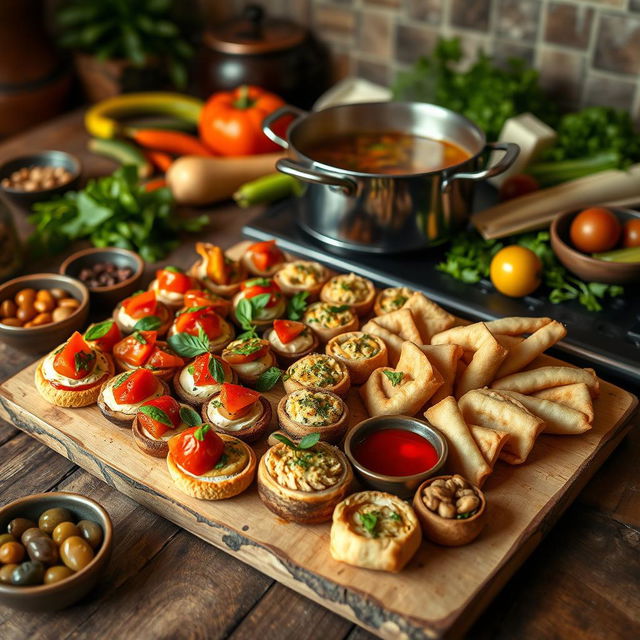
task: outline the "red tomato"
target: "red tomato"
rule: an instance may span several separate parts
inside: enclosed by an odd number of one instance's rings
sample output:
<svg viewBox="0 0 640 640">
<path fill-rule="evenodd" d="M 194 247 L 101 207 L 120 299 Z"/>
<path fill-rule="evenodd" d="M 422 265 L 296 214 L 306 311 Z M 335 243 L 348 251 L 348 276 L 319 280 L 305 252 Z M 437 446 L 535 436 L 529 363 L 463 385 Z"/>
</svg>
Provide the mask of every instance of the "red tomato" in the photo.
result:
<svg viewBox="0 0 640 640">
<path fill-rule="evenodd" d="M 113 389 L 114 397 L 119 404 L 133 404 L 141 402 L 153 394 L 157 389 L 159 383 L 156 378 L 150 370 L 143 368 L 138 368 L 130 374 Z"/>
<path fill-rule="evenodd" d="M 220 392 L 219 397 L 220 401 L 229 414 L 236 414 L 258 401 L 260 397 L 260 393 L 237 384 L 224 383 Z"/>
<path fill-rule="evenodd" d="M 175 267 L 170 266 L 156 271 L 156 276 L 159 290 L 174 292 L 183 294 L 192 287 L 193 283 L 192 279 L 181 270 Z"/>
<path fill-rule="evenodd" d="M 75 331 L 65 344 L 61 351 L 56 354 L 54 358 L 53 367 L 60 375 L 77 380 L 87 376 L 93 370 L 96 359 L 96 355 L 87 344 L 82 337 L 80 333 Z"/>
<path fill-rule="evenodd" d="M 586 253 L 591 253 L 609 251 L 617 245 L 623 230 L 618 219 L 610 210 L 600 207 L 594 207 L 583 210 L 573 219 L 570 229 L 570 239 L 575 248 Z"/>
<path fill-rule="evenodd" d="M 195 475 L 201 475 L 212 469 L 218 462 L 222 456 L 224 449 L 224 441 L 213 430 L 210 424 L 204 424 L 200 426 L 192 427 L 171 438 L 168 443 L 170 453 L 175 463 L 183 469 Z"/>
<path fill-rule="evenodd" d="M 113 353 L 116 358 L 125 362 L 133 366 L 141 366 L 146 363 L 154 349 L 157 338 L 157 331 L 139 331 L 127 337 L 116 344 L 113 349 Z"/>
<path fill-rule="evenodd" d="M 214 309 L 221 316 L 226 317 L 230 309 L 231 303 L 223 298 L 205 290 L 191 289 L 184 293 L 184 309 L 203 306 L 208 306 Z"/>
<path fill-rule="evenodd" d="M 207 353 L 199 356 L 193 361 L 194 373 L 194 382 L 196 386 L 206 386 L 218 384 L 220 383 L 213 377 L 209 368 L 209 363 L 212 358 L 216 359 L 222 367 L 226 378 L 228 373 L 228 365 L 218 356 L 214 356 L 213 354 Z"/>
<path fill-rule="evenodd" d="M 306 327 L 305 327 L 304 323 L 300 322 L 282 319 L 276 319 L 273 323 L 273 327 L 278 337 L 283 344 L 289 343 L 302 333 Z"/>
<path fill-rule="evenodd" d="M 137 414 L 140 425 L 154 437 L 159 438 L 169 430 L 177 428 L 181 423 L 179 403 L 172 396 L 165 395 L 148 401 L 143 403 L 141 407 L 152 407 L 156 408 L 145 412 L 140 409 Z"/>
<path fill-rule="evenodd" d="M 230 364 L 240 364 L 254 361 L 264 356 L 269 351 L 269 344 L 266 340 L 252 339 L 238 346 L 233 350 L 225 347 L 222 357 L 224 361 Z M 242 354 L 237 352 L 242 350 Z"/>
<path fill-rule="evenodd" d="M 169 348 L 163 345 L 162 346 L 156 345 L 150 356 L 146 362 L 147 366 L 161 369 L 168 368 L 180 367 L 184 365 L 184 360 L 180 357 L 172 352 Z"/>
<path fill-rule="evenodd" d="M 274 280 L 267 278 L 254 278 L 244 281 L 241 285 L 241 289 L 243 292 L 245 298 L 249 299 L 265 293 L 272 294 L 266 306 L 271 307 L 276 304 L 281 296 L 281 293 L 279 287 Z"/>
<path fill-rule="evenodd" d="M 107 333 L 102 336 L 91 341 L 95 348 L 105 353 L 111 353 L 115 344 L 122 339 L 122 334 L 115 321 L 111 321 L 111 325 Z"/>
<path fill-rule="evenodd" d="M 267 92 L 256 86 L 241 86 L 231 91 L 214 93 L 207 101 L 201 112 L 199 123 L 200 138 L 214 151 L 225 156 L 242 156 L 281 151 L 281 148 L 266 137 L 262 130 L 262 123 L 265 117 L 284 105 L 283 100 L 274 94 Z M 281 118 L 274 128 L 281 135 L 285 135 L 291 118 Z"/>
<path fill-rule="evenodd" d="M 138 319 L 156 314 L 157 308 L 156 293 L 152 290 L 140 293 L 124 300 L 122 304 L 127 314 L 134 319 Z"/>
<path fill-rule="evenodd" d="M 499 197 L 501 201 L 505 201 L 517 198 L 538 190 L 540 188 L 538 183 L 532 176 L 524 174 L 517 174 L 507 178 L 501 185 L 499 193 Z"/>
<path fill-rule="evenodd" d="M 176 317 L 175 326 L 176 332 L 181 333 L 187 333 L 194 336 L 198 335 L 200 327 L 205 332 L 210 339 L 214 339 L 220 336 L 222 328 L 221 323 L 221 318 L 209 307 L 195 311 L 182 313 Z"/>
<path fill-rule="evenodd" d="M 629 220 L 624 224 L 623 239 L 623 247 L 627 248 L 640 246 L 640 218 L 634 218 Z"/>
<path fill-rule="evenodd" d="M 247 250 L 252 254 L 251 259 L 258 270 L 265 271 L 271 267 L 284 261 L 284 256 L 281 250 L 276 245 L 276 240 L 271 240 L 269 241 L 259 242 L 252 245 Z"/>
</svg>

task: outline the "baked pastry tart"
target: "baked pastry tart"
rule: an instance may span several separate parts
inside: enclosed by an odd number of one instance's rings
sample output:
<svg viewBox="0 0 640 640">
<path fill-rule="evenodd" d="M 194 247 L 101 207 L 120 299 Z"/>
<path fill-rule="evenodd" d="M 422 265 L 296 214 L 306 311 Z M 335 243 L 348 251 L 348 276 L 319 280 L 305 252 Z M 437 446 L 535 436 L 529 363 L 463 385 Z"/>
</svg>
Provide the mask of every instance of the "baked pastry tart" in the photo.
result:
<svg viewBox="0 0 640 640">
<path fill-rule="evenodd" d="M 349 274 L 341 274 L 333 277 L 325 284 L 321 290 L 320 295 L 320 300 L 336 305 L 349 305 L 357 315 L 363 316 L 369 313 L 373 306 L 376 294 L 375 287 L 371 281 L 355 274 L 351 273 Z"/>
<path fill-rule="evenodd" d="M 359 331 L 347 332 L 334 337 L 328 342 L 325 348 L 326 353 L 345 365 L 349 372 L 353 384 L 364 384 L 375 369 L 387 366 L 388 362 L 388 351 L 385 343 L 380 337 Z"/>
<path fill-rule="evenodd" d="M 176 352 L 187 357 L 192 353 L 190 348 L 193 342 L 188 336 L 194 337 L 203 343 L 200 346 L 203 351 L 207 350 L 213 353 L 220 353 L 228 343 L 233 340 L 235 334 L 233 326 L 218 314 L 210 307 L 190 307 L 176 312 L 176 317 L 167 334 L 169 343 Z"/>
<path fill-rule="evenodd" d="M 264 337 L 269 343 L 272 350 L 275 354 L 278 361 L 281 366 L 286 367 L 301 358 L 317 349 L 319 345 L 319 340 L 315 333 L 304 323 L 290 320 L 280 319 L 276 319 L 273 323 L 273 327 L 266 330 Z"/>
<path fill-rule="evenodd" d="M 111 378 L 102 385 L 97 401 L 98 406 L 104 417 L 119 427 L 131 427 L 140 406 L 148 400 L 164 395 L 168 395 L 168 386 L 164 381 L 152 374 L 150 370 L 143 368 L 132 371 L 126 371 Z"/>
<path fill-rule="evenodd" d="M 195 498 L 210 500 L 218 500 L 232 497 L 241 493 L 249 487 L 255 475 L 256 467 L 256 457 L 251 447 L 235 437 L 216 433 L 211 425 L 203 424 L 188 429 L 170 439 L 167 460 L 168 471 L 177 487 L 184 493 Z"/>
<path fill-rule="evenodd" d="M 308 293 L 308 300 L 316 300 L 322 287 L 329 278 L 331 273 L 321 264 L 313 261 L 296 260 L 282 265 L 273 278 L 285 295 L 290 296 L 304 292 Z"/>
<path fill-rule="evenodd" d="M 198 284 L 194 278 L 184 273 L 182 269 L 170 265 L 156 271 L 156 277 L 150 284 L 148 288 L 156 293 L 157 300 L 172 309 L 180 309 L 184 304 L 184 298 L 185 294 L 188 290 L 196 288 Z"/>
<path fill-rule="evenodd" d="M 338 448 L 313 438 L 307 444 L 303 441 L 296 445 L 287 439 L 280 436 L 283 441 L 269 448 L 262 457 L 258 466 L 257 484 L 259 496 L 267 508 L 285 520 L 309 524 L 330 521 L 334 508 L 350 490 L 353 479 L 353 473 L 346 457 Z"/>
<path fill-rule="evenodd" d="M 120 302 L 114 309 L 113 318 L 122 334 L 127 335 L 137 330 L 156 330 L 159 336 L 165 335 L 173 321 L 173 314 L 167 306 L 157 300 L 155 290 L 140 292 Z"/>
<path fill-rule="evenodd" d="M 273 279 L 260 277 L 245 281 L 241 285 L 241 291 L 235 295 L 232 301 L 234 320 L 243 327 L 243 318 L 249 317 L 253 325 L 257 327 L 265 327 L 271 325 L 274 320 L 283 316 L 286 311 L 286 299 Z"/>
<path fill-rule="evenodd" d="M 195 425 L 201 424 L 200 416 L 188 405 L 182 405 L 169 395 L 164 395 L 145 402 L 139 408 L 132 425 L 132 432 L 135 443 L 143 452 L 158 458 L 166 458 L 169 452 L 168 442 L 170 438 Z"/>
<path fill-rule="evenodd" d="M 157 331 L 137 331 L 118 342 L 113 348 L 113 357 L 118 371 L 129 371 L 143 367 L 150 370 L 153 374 L 164 380 L 170 380 L 178 369 L 184 365 L 184 360 L 173 352 L 166 342 L 157 340 Z"/>
<path fill-rule="evenodd" d="M 403 307 L 410 297 L 415 292 L 407 287 L 391 287 L 381 290 L 377 295 L 374 304 L 374 313 L 378 316 L 394 311 L 398 310 Z"/>
<path fill-rule="evenodd" d="M 42 359 L 35 372 L 35 384 L 40 394 L 50 403 L 62 407 L 83 407 L 95 403 L 99 396 L 101 387 L 114 373 L 114 365 L 109 355 L 88 345 L 78 332 L 74 332 L 65 344 L 58 347 Z"/>
<path fill-rule="evenodd" d="M 197 242 L 195 248 L 200 257 L 189 270 L 188 273 L 202 282 L 207 290 L 229 299 L 240 290 L 240 285 L 247 277 L 246 267 L 240 262 L 233 260 L 224 254 L 223 250 L 218 246 L 204 242 Z"/>
<path fill-rule="evenodd" d="M 277 363 L 268 341 L 251 336 L 229 343 L 222 353 L 222 359 L 231 366 L 239 380 L 243 383 L 251 385 L 256 383 L 262 374 Z"/>
<path fill-rule="evenodd" d="M 333 443 L 339 442 L 347 430 L 349 419 L 349 410 L 344 400 L 334 393 L 328 391 L 317 389 L 302 388 L 282 397 L 277 405 L 277 414 L 280 427 L 293 438 L 300 439 L 312 433 L 319 433 L 322 441 Z"/>
<path fill-rule="evenodd" d="M 365 491 L 353 494 L 337 505 L 334 511 L 330 535 L 330 553 L 334 559 L 351 565 L 369 569 L 396 572 L 401 571 L 420 546 L 422 536 L 418 519 L 412 507 L 396 496 L 384 492 L 374 491 Z"/>
<path fill-rule="evenodd" d="M 357 330 L 359 326 L 359 322 L 358 317 L 349 305 L 346 304 L 336 305 L 332 303 L 319 301 L 311 304 L 304 312 L 303 317 L 304 322 L 309 325 L 319 338 L 321 342 L 325 343 L 335 336 L 345 332 Z"/>
<path fill-rule="evenodd" d="M 192 406 L 199 407 L 211 398 L 219 393 L 224 382 L 235 383 L 236 376 L 230 365 L 219 356 L 207 352 L 196 357 L 192 362 L 175 373 L 173 380 L 173 389 L 180 399 Z"/>
<path fill-rule="evenodd" d="M 351 385 L 349 373 L 345 365 L 328 355 L 315 353 L 306 356 L 296 362 L 288 368 L 283 378 L 284 390 L 289 393 L 301 388 L 315 388 L 330 391 L 344 398 L 347 394 Z"/>
<path fill-rule="evenodd" d="M 223 318 L 227 318 L 230 312 L 231 306 L 231 302 L 223 297 L 205 289 L 199 288 L 196 288 L 185 291 L 183 305 L 182 309 L 187 309 L 195 307 L 209 307 Z"/>
<path fill-rule="evenodd" d="M 286 260 L 284 253 L 277 247 L 275 240 L 269 240 L 255 243 L 249 246 L 241 261 L 251 275 L 265 277 L 272 277 L 282 266 Z"/>
<path fill-rule="evenodd" d="M 268 400 L 258 392 L 236 384 L 224 383 L 219 394 L 207 401 L 202 408 L 202 418 L 206 423 L 211 424 L 216 432 L 234 436 L 245 442 L 252 442 L 260 438 L 270 425 L 272 414 L 271 406 Z"/>
<path fill-rule="evenodd" d="M 122 334 L 116 323 L 113 319 L 108 319 L 98 323 L 91 324 L 84 333 L 83 337 L 88 346 L 101 352 L 111 354 L 114 346 L 118 342 L 123 338 Z"/>
</svg>

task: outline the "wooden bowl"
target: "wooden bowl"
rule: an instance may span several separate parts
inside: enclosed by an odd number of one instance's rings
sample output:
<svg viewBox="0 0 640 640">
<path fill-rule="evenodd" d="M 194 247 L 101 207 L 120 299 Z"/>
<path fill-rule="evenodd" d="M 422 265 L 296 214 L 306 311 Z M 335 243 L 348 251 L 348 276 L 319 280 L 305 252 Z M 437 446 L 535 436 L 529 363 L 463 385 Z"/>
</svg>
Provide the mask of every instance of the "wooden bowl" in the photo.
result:
<svg viewBox="0 0 640 640">
<path fill-rule="evenodd" d="M 69 606 L 80 599 L 93 588 L 104 571 L 111 555 L 113 531 L 112 523 L 106 510 L 94 500 L 79 494 L 63 492 L 52 492 L 32 495 L 15 500 L 0 509 L 0 530 L 4 532 L 9 522 L 16 517 L 26 517 L 37 522 L 39 515 L 46 510 L 55 507 L 66 507 L 75 516 L 76 521 L 84 519 L 95 521 L 101 526 L 104 536 L 102 544 L 92 561 L 83 569 L 66 579 L 54 584 L 25 587 L 0 584 L 0 605 L 33 612 L 54 611 Z"/>
<path fill-rule="evenodd" d="M 113 247 L 99 248 L 94 247 L 78 251 L 69 256 L 61 265 L 59 270 L 61 274 L 75 278 L 79 278 L 79 274 L 83 269 L 102 262 L 110 262 L 121 268 L 130 267 L 133 272 L 131 276 L 123 281 L 111 286 L 88 287 L 92 301 L 106 307 L 113 307 L 121 300 L 128 297 L 137 290 L 141 288 L 140 283 L 144 274 L 144 262 L 138 254 L 130 250 Z"/>
<path fill-rule="evenodd" d="M 559 261 L 570 271 L 585 281 L 612 284 L 626 284 L 640 282 L 640 262 L 630 263 L 618 263 L 597 259 L 577 250 L 570 244 L 569 235 L 570 226 L 574 218 L 579 212 L 573 211 L 560 214 L 553 220 L 550 230 L 550 236 L 551 246 Z M 640 218 L 640 213 L 632 210 L 611 208 L 612 212 L 623 222 L 632 218 Z"/>
<path fill-rule="evenodd" d="M 46 273 L 23 276 L 10 280 L 0 286 L 0 303 L 7 298 L 13 298 L 16 293 L 24 288 L 45 289 L 62 288 L 79 301 L 80 305 L 75 312 L 63 320 L 35 327 L 28 328 L 11 326 L 0 323 L 0 341 L 26 353 L 35 354 L 44 353 L 49 351 L 59 344 L 65 342 L 74 331 L 79 330 L 85 325 L 89 310 L 89 292 L 83 283 L 68 276 Z"/>
<path fill-rule="evenodd" d="M 486 522 L 486 500 L 482 491 L 476 485 L 471 485 L 480 499 L 481 506 L 474 515 L 466 519 L 456 519 L 444 518 L 427 508 L 422 499 L 422 493 L 424 489 L 437 479 L 450 479 L 450 475 L 430 477 L 418 487 L 413 500 L 413 507 L 419 519 L 424 537 L 438 544 L 445 546 L 460 546 L 470 543 L 479 535 Z"/>
</svg>

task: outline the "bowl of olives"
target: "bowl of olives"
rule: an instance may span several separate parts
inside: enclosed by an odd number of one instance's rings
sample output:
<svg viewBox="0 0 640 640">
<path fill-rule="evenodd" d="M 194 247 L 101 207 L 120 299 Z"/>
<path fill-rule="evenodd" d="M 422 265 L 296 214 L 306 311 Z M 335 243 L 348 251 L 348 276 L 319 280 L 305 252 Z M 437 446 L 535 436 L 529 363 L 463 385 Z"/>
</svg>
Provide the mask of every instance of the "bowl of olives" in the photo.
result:
<svg viewBox="0 0 640 640">
<path fill-rule="evenodd" d="M 53 492 L 23 497 L 0 508 L 0 604 L 18 609 L 33 611 L 52 611 L 61 609 L 77 601 L 93 588 L 106 566 L 111 553 L 112 541 L 112 524 L 108 514 L 98 503 L 82 495 L 64 492 Z"/>
</svg>

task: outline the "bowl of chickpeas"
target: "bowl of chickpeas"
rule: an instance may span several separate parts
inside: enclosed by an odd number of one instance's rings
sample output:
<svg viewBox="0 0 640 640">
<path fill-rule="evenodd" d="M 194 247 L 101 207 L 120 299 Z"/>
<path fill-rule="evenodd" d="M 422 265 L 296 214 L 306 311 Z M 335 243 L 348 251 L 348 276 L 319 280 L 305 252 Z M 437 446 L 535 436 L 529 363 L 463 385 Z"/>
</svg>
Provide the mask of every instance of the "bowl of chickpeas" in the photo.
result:
<svg viewBox="0 0 640 640">
<path fill-rule="evenodd" d="M 89 291 L 83 283 L 71 277 L 55 274 L 32 274 L 10 280 L 0 286 L 0 340 L 20 350 L 34 354 L 43 353 L 64 342 L 73 331 L 80 330 L 86 322 L 89 310 Z"/>
<path fill-rule="evenodd" d="M 86 496 L 64 492 L 53 492 L 23 497 L 8 504 L 0 509 L 0 605 L 34 612 L 59 610 L 79 600 L 93 588 L 105 569 L 111 555 L 113 528 L 109 515 L 101 505 Z"/>
</svg>

